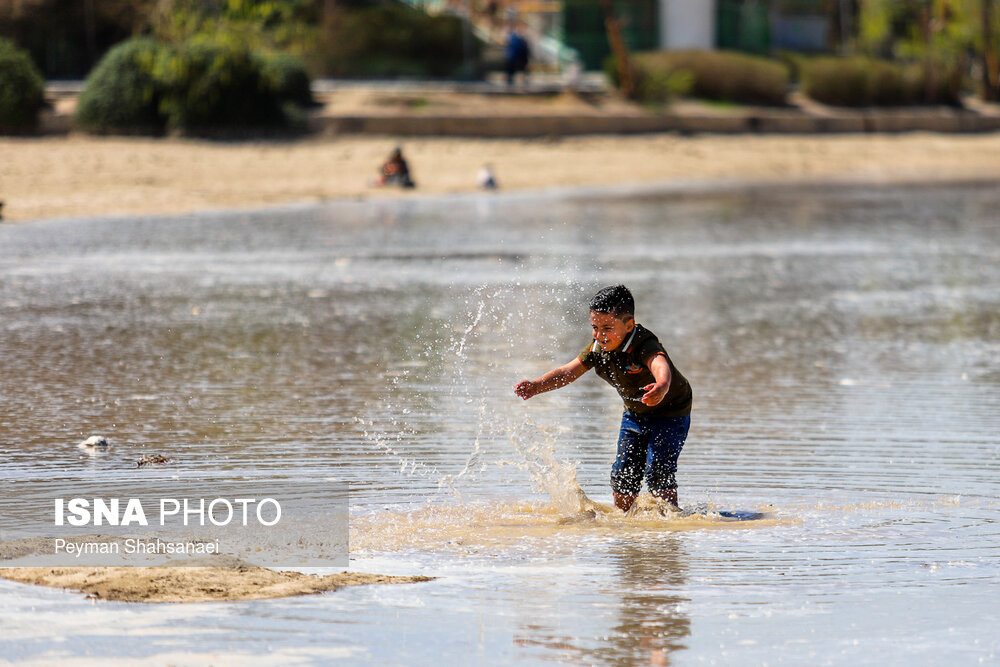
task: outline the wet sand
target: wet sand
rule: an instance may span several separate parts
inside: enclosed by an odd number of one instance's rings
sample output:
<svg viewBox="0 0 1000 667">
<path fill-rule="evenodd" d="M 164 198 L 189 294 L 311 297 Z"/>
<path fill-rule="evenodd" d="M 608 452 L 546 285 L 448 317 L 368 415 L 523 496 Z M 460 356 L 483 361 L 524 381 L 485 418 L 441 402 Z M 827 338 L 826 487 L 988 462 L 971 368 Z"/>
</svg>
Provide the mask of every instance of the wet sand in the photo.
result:
<svg viewBox="0 0 1000 667">
<path fill-rule="evenodd" d="M 411 583 L 429 581 L 429 577 L 404 577 L 350 572 L 321 576 L 292 572 L 279 572 L 247 564 L 235 564 L 223 567 L 32 567 L 1 569 L 0 577 L 19 582 L 74 590 L 86 594 L 87 598 L 132 602 L 197 602 L 266 599 L 327 592 L 353 585 Z"/>
<path fill-rule="evenodd" d="M 915 133 L 898 135 L 794 135 L 680 136 L 675 134 L 575 137 L 547 140 L 359 137 L 317 138 L 283 142 L 218 142 L 171 139 L 71 136 L 38 138 L 0 138 L 0 193 L 6 221 L 74 217 L 177 214 L 216 209 L 243 209 L 344 198 L 391 197 L 476 191 L 476 173 L 484 163 L 492 163 L 503 191 L 525 191 L 549 188 L 640 184 L 756 182 L 773 183 L 837 181 L 881 183 L 1000 180 L 1000 134 L 958 135 Z M 380 190 L 369 185 L 380 163 L 395 144 L 401 142 L 419 188 L 415 191 Z"/>
</svg>

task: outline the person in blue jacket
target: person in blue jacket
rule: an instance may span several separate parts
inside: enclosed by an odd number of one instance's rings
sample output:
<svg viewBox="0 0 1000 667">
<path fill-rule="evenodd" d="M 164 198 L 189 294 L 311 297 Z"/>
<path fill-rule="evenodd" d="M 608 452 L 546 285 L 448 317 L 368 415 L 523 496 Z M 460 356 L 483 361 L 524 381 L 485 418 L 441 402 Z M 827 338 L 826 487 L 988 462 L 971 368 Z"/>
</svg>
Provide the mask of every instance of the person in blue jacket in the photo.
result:
<svg viewBox="0 0 1000 667">
<path fill-rule="evenodd" d="M 505 48 L 505 66 L 508 85 L 512 85 L 516 74 L 520 72 L 526 76 L 527 68 L 530 58 L 530 51 L 527 40 L 518 32 L 517 28 L 511 28 Z"/>
</svg>

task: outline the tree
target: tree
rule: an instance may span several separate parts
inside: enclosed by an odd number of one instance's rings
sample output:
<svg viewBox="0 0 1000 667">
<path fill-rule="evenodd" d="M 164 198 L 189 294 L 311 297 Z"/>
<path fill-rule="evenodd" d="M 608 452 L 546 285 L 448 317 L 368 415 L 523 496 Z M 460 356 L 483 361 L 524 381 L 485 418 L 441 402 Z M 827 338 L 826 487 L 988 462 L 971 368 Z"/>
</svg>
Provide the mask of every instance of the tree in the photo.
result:
<svg viewBox="0 0 1000 667">
<path fill-rule="evenodd" d="M 989 101 L 997 101 L 1000 97 L 1000 72 L 998 72 L 998 62 L 994 34 L 994 15 L 993 0 L 981 0 L 982 41 L 981 54 L 981 70 L 982 96 Z"/>
<path fill-rule="evenodd" d="M 601 0 L 608 41 L 617 64 L 621 92 L 627 98 L 632 98 L 635 91 L 634 78 L 627 47 L 621 32 L 621 24 L 614 11 L 613 0 Z"/>
</svg>

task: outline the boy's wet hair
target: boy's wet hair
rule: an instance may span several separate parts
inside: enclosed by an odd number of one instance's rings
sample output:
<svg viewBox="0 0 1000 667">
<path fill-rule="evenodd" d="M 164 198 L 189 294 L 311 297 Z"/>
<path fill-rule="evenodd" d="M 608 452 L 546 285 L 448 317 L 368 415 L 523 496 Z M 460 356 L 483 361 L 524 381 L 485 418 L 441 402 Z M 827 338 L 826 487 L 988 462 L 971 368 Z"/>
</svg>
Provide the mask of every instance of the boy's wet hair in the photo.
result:
<svg viewBox="0 0 1000 667">
<path fill-rule="evenodd" d="M 634 297 L 626 286 L 620 284 L 603 288 L 594 295 L 590 302 L 590 311 L 593 312 L 610 314 L 621 320 L 626 316 L 634 317 Z"/>
</svg>

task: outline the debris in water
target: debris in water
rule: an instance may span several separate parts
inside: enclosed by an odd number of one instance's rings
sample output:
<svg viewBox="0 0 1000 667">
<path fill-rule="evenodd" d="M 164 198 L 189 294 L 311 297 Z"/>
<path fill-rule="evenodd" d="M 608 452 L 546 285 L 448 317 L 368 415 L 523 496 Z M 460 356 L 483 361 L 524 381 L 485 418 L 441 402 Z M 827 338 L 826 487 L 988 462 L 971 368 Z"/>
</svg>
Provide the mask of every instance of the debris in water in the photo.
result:
<svg viewBox="0 0 1000 667">
<path fill-rule="evenodd" d="M 156 454 L 143 456 L 141 459 L 137 461 L 137 467 L 142 467 L 145 465 L 159 465 L 168 463 L 170 459 L 162 455 Z"/>
</svg>

